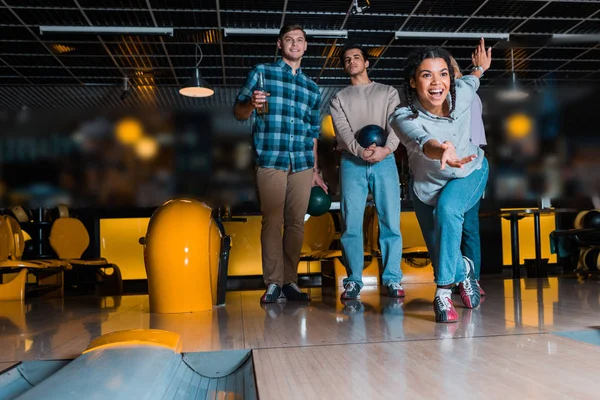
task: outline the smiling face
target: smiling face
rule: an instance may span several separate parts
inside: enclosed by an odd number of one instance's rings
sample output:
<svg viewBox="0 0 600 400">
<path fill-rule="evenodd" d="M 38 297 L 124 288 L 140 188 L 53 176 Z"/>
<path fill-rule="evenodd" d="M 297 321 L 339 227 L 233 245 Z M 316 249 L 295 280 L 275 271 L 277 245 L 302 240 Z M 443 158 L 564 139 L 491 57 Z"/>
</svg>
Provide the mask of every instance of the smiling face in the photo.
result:
<svg viewBox="0 0 600 400">
<path fill-rule="evenodd" d="M 347 73 L 352 77 L 357 76 L 365 72 L 367 67 L 369 66 L 369 61 L 365 61 L 362 52 L 358 49 L 350 49 L 345 52 L 343 59 L 344 68 Z"/>
<path fill-rule="evenodd" d="M 416 70 L 415 75 L 410 82 L 411 87 L 415 89 L 420 103 L 426 110 L 434 114 L 442 115 L 442 110 L 450 89 L 451 83 L 449 68 L 446 62 L 443 58 L 428 58 L 423 60 Z"/>
<path fill-rule="evenodd" d="M 307 48 L 307 43 L 304 34 L 301 30 L 294 30 L 285 34 L 277 43 L 278 47 L 281 51 L 283 58 L 290 61 L 299 61 L 302 57 Z"/>
</svg>

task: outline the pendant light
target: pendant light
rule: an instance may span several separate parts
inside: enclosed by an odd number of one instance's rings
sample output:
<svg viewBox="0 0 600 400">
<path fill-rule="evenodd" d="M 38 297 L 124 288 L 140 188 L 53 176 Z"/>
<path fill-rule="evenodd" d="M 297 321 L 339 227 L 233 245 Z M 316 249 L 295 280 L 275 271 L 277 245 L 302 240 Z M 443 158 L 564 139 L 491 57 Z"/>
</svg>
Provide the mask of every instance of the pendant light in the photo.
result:
<svg viewBox="0 0 600 400">
<path fill-rule="evenodd" d="M 200 71 L 198 67 L 202 59 L 202 51 L 199 45 L 196 43 L 196 49 L 195 53 L 196 59 L 198 58 L 197 51 L 200 48 L 200 59 L 197 63 L 193 75 L 185 84 L 179 91 L 180 94 L 189 97 L 208 97 L 214 95 L 214 90 L 210 86 L 207 81 L 202 78 Z"/>
<path fill-rule="evenodd" d="M 517 101 L 525 99 L 529 96 L 528 92 L 520 88 L 516 81 L 516 76 L 514 68 L 514 63 L 513 50 L 511 47 L 511 63 L 512 81 L 510 87 L 502 90 L 498 93 L 498 97 L 502 100 L 507 101 Z"/>
</svg>

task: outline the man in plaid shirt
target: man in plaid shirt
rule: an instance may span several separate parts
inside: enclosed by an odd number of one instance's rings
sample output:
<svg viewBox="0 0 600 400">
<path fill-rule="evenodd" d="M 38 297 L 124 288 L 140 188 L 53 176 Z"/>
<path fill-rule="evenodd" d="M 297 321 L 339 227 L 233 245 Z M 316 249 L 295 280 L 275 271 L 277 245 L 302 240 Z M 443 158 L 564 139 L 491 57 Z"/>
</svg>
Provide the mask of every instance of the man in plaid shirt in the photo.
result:
<svg viewBox="0 0 600 400">
<path fill-rule="evenodd" d="M 239 91 L 234 108 L 234 115 L 239 120 L 245 120 L 254 115 L 253 134 L 257 168 L 257 184 L 262 216 L 261 238 L 263 275 L 267 290 L 261 298 L 262 304 L 290 300 L 309 301 L 309 295 L 301 291 L 297 285 L 297 271 L 304 234 L 304 219 L 307 209 L 312 186 L 319 186 L 328 191 L 317 167 L 317 144 L 320 128 L 320 111 L 321 96 L 318 86 L 302 72 L 300 66 L 302 57 L 307 48 L 306 34 L 300 25 L 287 25 L 281 28 L 277 45 L 283 58 L 273 63 L 256 65 L 250 72 L 245 83 Z M 259 72 L 264 76 L 264 91 L 256 90 Z M 268 112 L 261 114 L 257 111 L 263 107 L 268 101 Z"/>
</svg>

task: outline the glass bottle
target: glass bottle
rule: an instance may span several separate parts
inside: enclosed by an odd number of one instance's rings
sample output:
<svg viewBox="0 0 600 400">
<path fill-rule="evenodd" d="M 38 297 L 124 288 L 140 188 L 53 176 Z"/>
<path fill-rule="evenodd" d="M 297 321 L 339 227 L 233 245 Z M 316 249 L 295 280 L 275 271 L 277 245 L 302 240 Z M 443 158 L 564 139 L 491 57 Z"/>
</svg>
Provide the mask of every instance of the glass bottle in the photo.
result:
<svg viewBox="0 0 600 400">
<path fill-rule="evenodd" d="M 260 91 L 266 94 L 266 92 L 265 87 L 266 89 L 264 73 L 262 72 L 258 72 L 258 79 L 257 88 L 256 90 Z M 256 108 L 257 115 L 258 114 L 267 114 L 268 112 L 268 102 L 265 97 L 265 102 L 264 102 L 262 107 Z"/>
</svg>

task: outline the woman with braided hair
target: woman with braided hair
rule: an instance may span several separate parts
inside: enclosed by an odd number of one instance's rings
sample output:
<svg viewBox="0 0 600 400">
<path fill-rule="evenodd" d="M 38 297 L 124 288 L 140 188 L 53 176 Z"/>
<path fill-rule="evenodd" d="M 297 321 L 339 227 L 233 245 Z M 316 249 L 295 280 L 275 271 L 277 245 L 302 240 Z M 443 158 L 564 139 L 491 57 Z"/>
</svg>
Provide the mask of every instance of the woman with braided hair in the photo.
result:
<svg viewBox="0 0 600 400">
<path fill-rule="evenodd" d="M 473 73 L 456 80 L 449 52 L 439 47 L 420 49 L 409 56 L 404 72 L 404 90 L 408 106 L 398 108 L 390 117 L 390 124 L 407 150 L 413 185 L 413 204 L 434 268 L 434 277 L 437 288 L 433 304 L 436 322 L 458 322 L 458 315 L 451 300 L 451 287 L 458 283 L 462 301 L 467 308 L 476 308 L 480 305 L 481 296 L 472 261 L 461 253 L 461 244 L 464 216 L 480 199 L 485 188 L 488 175 L 488 164 L 482 149 L 470 141 L 471 107 L 473 97 L 479 87 L 479 79 L 491 64 L 491 47 L 486 51 L 483 38 L 472 55 Z"/>
</svg>

